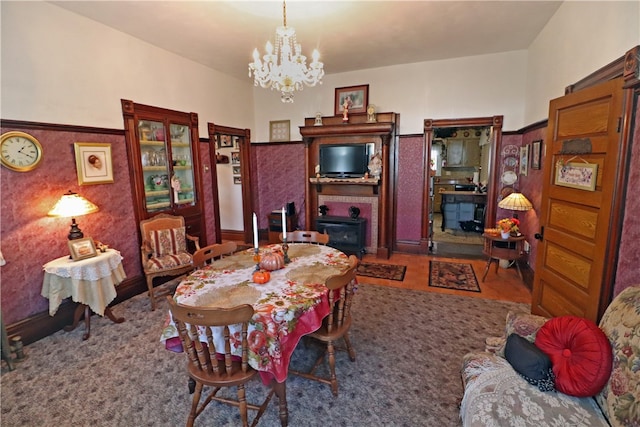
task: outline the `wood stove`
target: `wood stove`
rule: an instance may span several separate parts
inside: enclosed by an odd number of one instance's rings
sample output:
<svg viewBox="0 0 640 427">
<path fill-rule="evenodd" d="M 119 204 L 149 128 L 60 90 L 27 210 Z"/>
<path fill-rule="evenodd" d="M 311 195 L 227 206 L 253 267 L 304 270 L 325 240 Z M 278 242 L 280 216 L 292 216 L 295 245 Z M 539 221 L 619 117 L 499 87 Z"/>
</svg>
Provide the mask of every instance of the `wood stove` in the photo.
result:
<svg viewBox="0 0 640 427">
<path fill-rule="evenodd" d="M 354 254 L 361 259 L 365 252 L 366 238 L 366 218 L 357 218 L 330 216 L 321 216 L 316 218 L 316 231 L 329 234 L 329 246 L 336 248 L 349 255 Z"/>
</svg>

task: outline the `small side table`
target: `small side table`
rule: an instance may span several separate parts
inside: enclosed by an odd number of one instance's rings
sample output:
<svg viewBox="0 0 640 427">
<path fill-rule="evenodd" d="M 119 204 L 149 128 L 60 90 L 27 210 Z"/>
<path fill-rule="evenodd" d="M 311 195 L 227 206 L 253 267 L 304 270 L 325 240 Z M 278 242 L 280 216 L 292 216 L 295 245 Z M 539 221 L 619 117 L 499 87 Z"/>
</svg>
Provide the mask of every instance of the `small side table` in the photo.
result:
<svg viewBox="0 0 640 427">
<path fill-rule="evenodd" d="M 105 253 L 100 252 L 94 257 L 73 262 L 68 256 L 61 257 L 47 263 L 42 267 L 45 271 L 41 295 L 49 300 L 49 311 L 51 316 L 55 315 L 59 306 L 64 299 L 70 297 L 79 304 L 74 313 L 73 324 L 65 327 L 65 331 L 70 331 L 76 328 L 83 312 L 86 330 L 82 340 L 88 339 L 90 335 L 90 309 L 101 316 L 105 315 L 115 323 L 122 323 L 125 319 L 115 317 L 108 305 L 117 295 L 115 287 L 123 281 L 126 277 L 121 261 L 122 257 L 119 251 L 109 248 Z"/>
<path fill-rule="evenodd" d="M 487 263 L 482 280 L 484 282 L 492 261 L 496 260 L 496 275 L 498 272 L 499 260 L 503 259 L 510 261 L 515 261 L 516 266 L 520 279 L 524 281 L 522 274 L 517 261 L 521 258 L 523 251 L 523 247 L 525 239 L 525 235 L 503 239 L 500 234 L 496 235 L 484 233 L 483 236 L 485 240 L 484 241 L 483 253 L 488 257 Z M 506 247 L 497 247 L 496 242 L 502 242 L 506 244 Z"/>
</svg>

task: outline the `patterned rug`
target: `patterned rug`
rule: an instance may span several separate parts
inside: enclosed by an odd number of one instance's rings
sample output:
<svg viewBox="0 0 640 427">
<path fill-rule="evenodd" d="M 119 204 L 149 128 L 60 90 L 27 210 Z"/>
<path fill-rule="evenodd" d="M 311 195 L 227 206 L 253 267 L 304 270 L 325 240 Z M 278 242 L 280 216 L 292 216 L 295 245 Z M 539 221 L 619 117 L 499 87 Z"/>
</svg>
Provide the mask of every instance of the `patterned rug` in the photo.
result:
<svg viewBox="0 0 640 427">
<path fill-rule="evenodd" d="M 399 281 L 403 281 L 406 269 L 406 266 L 400 265 L 371 263 L 361 262 L 357 268 L 356 274 L 358 275 L 378 278 Z"/>
<path fill-rule="evenodd" d="M 442 262 L 438 261 L 430 261 L 430 265 L 429 286 L 459 290 L 463 290 L 477 292 L 481 291 L 471 264 L 465 263 Z"/>
</svg>

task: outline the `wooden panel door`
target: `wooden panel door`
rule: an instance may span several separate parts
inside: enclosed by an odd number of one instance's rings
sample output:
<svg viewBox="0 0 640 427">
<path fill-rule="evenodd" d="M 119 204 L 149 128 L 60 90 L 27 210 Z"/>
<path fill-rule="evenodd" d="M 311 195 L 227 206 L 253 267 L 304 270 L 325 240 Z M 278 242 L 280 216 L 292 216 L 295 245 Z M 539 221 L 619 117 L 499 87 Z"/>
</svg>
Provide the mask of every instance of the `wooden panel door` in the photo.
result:
<svg viewBox="0 0 640 427">
<path fill-rule="evenodd" d="M 601 305 L 607 303 L 613 283 L 608 283 L 606 261 L 615 247 L 611 244 L 610 235 L 617 214 L 611 210 L 615 195 L 620 156 L 620 136 L 619 129 L 623 103 L 622 77 L 552 100 L 550 104 L 547 138 L 540 222 L 542 229 L 542 240 L 538 247 L 532 298 L 532 313 L 547 316 L 573 315 L 588 318 L 597 322 Z M 557 185 L 555 181 L 556 172 L 566 163 L 598 165 L 594 191 Z"/>
</svg>

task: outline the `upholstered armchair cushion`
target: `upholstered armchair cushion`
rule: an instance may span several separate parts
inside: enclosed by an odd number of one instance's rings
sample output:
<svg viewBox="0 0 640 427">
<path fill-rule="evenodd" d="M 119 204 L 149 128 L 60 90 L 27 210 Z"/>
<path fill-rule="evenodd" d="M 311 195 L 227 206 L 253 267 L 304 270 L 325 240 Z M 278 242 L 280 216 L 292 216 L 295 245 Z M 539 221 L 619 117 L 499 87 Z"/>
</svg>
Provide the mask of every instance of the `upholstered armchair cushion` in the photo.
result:
<svg viewBox="0 0 640 427">
<path fill-rule="evenodd" d="M 146 263 L 145 270 L 148 272 L 160 271 L 177 267 L 190 264 L 192 260 L 192 256 L 188 252 L 184 251 L 179 253 L 150 258 Z"/>
<path fill-rule="evenodd" d="M 155 230 L 151 230 L 149 233 L 150 242 L 153 258 L 159 258 L 168 255 L 174 255 L 182 252 L 186 252 L 186 236 L 185 227 L 178 227 L 178 228 Z"/>
<path fill-rule="evenodd" d="M 595 398 L 612 426 L 616 427 L 621 426 L 638 425 L 640 418 L 640 400 L 638 390 L 640 379 L 640 286 L 626 288 L 614 300 L 606 310 L 600 322 L 600 328 L 609 339 L 612 347 L 613 363 L 613 369 L 609 380 L 602 391 Z"/>
<path fill-rule="evenodd" d="M 504 346 L 506 343 L 506 337 L 509 337 L 513 333 L 515 333 L 531 342 L 534 342 L 537 333 L 540 328 L 548 319 L 544 317 L 522 312 L 514 313 L 516 312 L 509 311 L 506 318 L 505 335 L 500 339 L 496 337 L 492 342 L 493 346 L 493 352 L 499 356 L 504 357 Z M 490 345 L 488 341 L 486 345 Z"/>
</svg>

